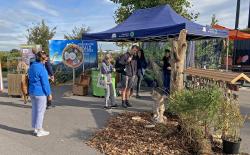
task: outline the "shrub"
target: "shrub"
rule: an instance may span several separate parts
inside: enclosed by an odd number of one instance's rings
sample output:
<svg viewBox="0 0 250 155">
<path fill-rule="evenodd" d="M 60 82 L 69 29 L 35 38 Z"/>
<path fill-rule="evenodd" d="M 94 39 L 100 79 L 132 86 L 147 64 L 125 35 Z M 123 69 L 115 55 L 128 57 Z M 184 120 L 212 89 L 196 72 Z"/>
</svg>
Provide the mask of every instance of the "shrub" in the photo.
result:
<svg viewBox="0 0 250 155">
<path fill-rule="evenodd" d="M 202 88 L 204 89 L 182 90 L 184 91 L 173 93 L 175 94 L 170 95 L 169 100 L 169 110 L 172 112 L 177 113 L 180 117 L 182 121 L 189 130 L 191 132 L 195 131 L 197 135 L 201 138 L 207 136 L 209 131 L 208 130 L 209 126 L 217 126 L 216 121 L 214 120 L 218 120 L 219 113 L 221 113 L 220 108 L 224 99 L 222 90 L 215 86 L 211 86 L 213 87 Z"/>
</svg>

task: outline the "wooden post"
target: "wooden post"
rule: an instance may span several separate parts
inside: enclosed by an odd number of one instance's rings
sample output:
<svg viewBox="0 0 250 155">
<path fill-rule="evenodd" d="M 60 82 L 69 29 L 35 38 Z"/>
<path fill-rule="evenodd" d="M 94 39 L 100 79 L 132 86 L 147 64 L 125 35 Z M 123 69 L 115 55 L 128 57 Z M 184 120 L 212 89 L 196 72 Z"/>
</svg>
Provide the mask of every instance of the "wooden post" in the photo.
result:
<svg viewBox="0 0 250 155">
<path fill-rule="evenodd" d="M 229 39 L 226 39 L 226 71 L 228 71 L 228 62 L 229 64 L 228 60 L 229 46 Z"/>
<path fill-rule="evenodd" d="M 175 39 L 172 40 L 171 60 L 171 74 L 170 91 L 173 92 L 183 90 L 184 86 L 184 77 L 183 73 L 184 69 L 184 61 L 186 56 L 187 44 L 186 38 L 187 32 L 187 31 L 188 30 L 182 29 L 177 40 Z"/>
</svg>

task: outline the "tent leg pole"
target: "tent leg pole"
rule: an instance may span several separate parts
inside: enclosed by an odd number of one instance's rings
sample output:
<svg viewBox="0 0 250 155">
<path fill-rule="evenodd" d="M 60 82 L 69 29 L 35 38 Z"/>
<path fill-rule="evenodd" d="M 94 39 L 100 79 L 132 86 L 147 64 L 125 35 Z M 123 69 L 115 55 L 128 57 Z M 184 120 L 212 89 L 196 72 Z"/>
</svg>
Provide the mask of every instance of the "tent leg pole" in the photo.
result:
<svg viewBox="0 0 250 155">
<path fill-rule="evenodd" d="M 85 67 L 83 62 L 83 69 L 82 67 L 83 71 L 83 75 L 85 72 Z"/>
<path fill-rule="evenodd" d="M 228 56 L 229 52 L 229 39 L 227 39 L 226 42 L 226 70 L 228 73 L 228 60 L 229 54 Z"/>
<path fill-rule="evenodd" d="M 75 83 L 75 69 L 73 67 L 73 86 Z"/>
</svg>

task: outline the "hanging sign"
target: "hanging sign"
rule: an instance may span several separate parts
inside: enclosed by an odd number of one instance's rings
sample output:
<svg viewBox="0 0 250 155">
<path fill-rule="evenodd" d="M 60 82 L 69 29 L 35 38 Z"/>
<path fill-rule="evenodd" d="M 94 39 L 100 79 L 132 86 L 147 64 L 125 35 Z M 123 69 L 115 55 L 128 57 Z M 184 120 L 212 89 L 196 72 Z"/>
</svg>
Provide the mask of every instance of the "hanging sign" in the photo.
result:
<svg viewBox="0 0 250 155">
<path fill-rule="evenodd" d="M 63 64 L 63 52 L 65 48 L 66 47 L 70 44 L 74 44 L 78 46 L 82 49 L 83 53 L 84 63 L 84 67 L 85 69 L 96 68 L 98 67 L 98 50 L 97 43 L 96 41 L 88 40 L 50 40 L 49 43 L 49 51 L 51 63 L 55 66 L 60 65 L 62 62 Z"/>
<path fill-rule="evenodd" d="M 82 62 L 83 64 L 84 56 L 82 50 L 82 48 L 75 44 L 69 44 L 64 48 L 62 56 L 63 60 L 63 63 L 69 67 L 73 68 L 77 68 L 77 67 L 81 66 Z"/>
</svg>

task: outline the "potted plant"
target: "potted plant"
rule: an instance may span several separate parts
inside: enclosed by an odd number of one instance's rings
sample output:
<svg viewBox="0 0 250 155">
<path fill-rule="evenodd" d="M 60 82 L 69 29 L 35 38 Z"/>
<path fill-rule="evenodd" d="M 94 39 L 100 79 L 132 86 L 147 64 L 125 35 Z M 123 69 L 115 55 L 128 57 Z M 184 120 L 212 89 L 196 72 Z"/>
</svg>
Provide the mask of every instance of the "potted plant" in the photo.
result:
<svg viewBox="0 0 250 155">
<path fill-rule="evenodd" d="M 241 140 L 240 134 L 240 130 L 244 123 L 246 116 L 245 117 L 241 115 L 240 110 L 239 104 L 236 99 L 232 98 L 228 98 L 227 103 L 226 101 L 223 105 L 223 123 L 222 121 L 223 127 L 223 132 L 222 136 L 223 144 L 223 153 L 230 154 L 239 154 L 240 145 L 242 138 Z"/>
</svg>

